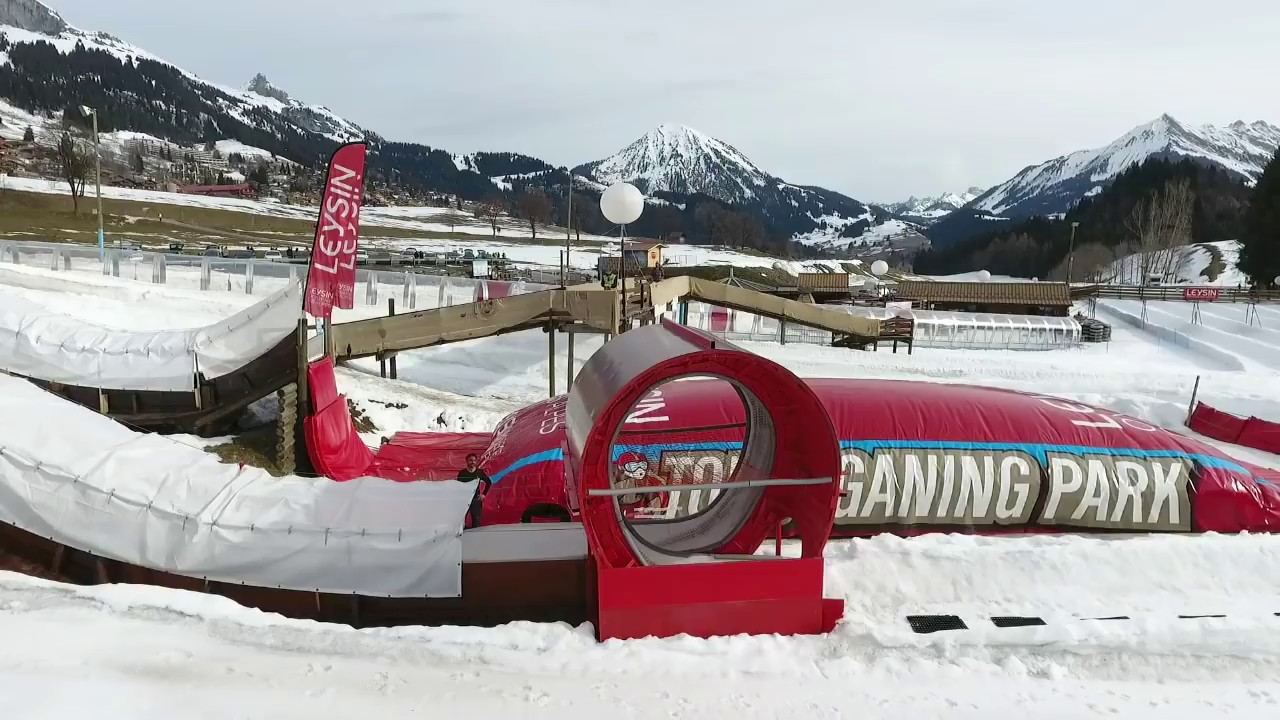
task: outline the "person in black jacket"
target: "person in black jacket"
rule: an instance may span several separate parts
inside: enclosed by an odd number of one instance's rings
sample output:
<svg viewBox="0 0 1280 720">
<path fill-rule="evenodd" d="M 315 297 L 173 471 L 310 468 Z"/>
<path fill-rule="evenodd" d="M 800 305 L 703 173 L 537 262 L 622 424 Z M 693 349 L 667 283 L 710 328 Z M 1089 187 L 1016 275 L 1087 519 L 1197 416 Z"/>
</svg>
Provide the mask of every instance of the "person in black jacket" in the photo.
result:
<svg viewBox="0 0 1280 720">
<path fill-rule="evenodd" d="M 457 481 L 462 482 L 478 481 L 475 494 L 471 502 L 468 514 L 471 521 L 470 527 L 479 528 L 484 498 L 492 487 L 492 481 L 488 476 L 478 465 L 478 457 L 475 453 L 466 455 L 466 468 L 458 472 Z"/>
</svg>

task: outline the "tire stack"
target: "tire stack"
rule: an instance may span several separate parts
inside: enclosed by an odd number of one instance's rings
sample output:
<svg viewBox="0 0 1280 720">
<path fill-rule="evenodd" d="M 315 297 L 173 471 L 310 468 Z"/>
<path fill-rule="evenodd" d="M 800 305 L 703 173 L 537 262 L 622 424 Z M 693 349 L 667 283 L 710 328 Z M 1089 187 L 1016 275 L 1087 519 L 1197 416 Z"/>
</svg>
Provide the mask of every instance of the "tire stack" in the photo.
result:
<svg viewBox="0 0 1280 720">
<path fill-rule="evenodd" d="M 1084 318 L 1079 320 L 1082 330 L 1081 341 L 1094 343 L 1103 342 L 1109 342 L 1111 338 L 1112 329 L 1110 325 L 1099 320 Z"/>
</svg>

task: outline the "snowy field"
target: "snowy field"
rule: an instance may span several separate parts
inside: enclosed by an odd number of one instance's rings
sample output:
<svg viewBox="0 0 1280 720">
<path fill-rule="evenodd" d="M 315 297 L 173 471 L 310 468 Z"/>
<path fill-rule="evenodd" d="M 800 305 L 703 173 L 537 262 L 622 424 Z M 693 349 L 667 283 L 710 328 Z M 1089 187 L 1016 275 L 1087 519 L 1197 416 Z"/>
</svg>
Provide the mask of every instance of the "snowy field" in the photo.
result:
<svg viewBox="0 0 1280 720">
<path fill-rule="evenodd" d="M 517 718 L 679 717 L 906 718 L 1278 718 L 1280 710 L 1280 543 L 1268 536 L 986 538 L 940 535 L 833 542 L 828 549 L 828 595 L 846 599 L 845 620 L 826 637 L 682 639 L 595 643 L 587 628 L 522 623 L 493 629 L 435 628 L 365 630 L 278 618 L 199 594 L 124 586 L 75 588 L 0 572 L 0 718 L 145 718 L 177 715 L 194 718 L 440 717 Z M 1225 410 L 1280 420 L 1280 354 L 1271 354 L 1280 311 L 1264 308 L 1263 329 L 1243 324 L 1244 307 L 1201 305 L 1205 323 L 1188 330 L 1189 305 L 1150 303 L 1147 326 L 1116 321 L 1112 343 L 1051 352 L 918 349 L 912 356 L 797 345 L 747 344 L 803 376 L 885 378 L 989 385 L 1044 393 L 1109 407 L 1180 432 L 1197 376 L 1202 399 Z M 379 427 L 365 441 L 403 429 L 490 431 L 505 413 L 547 396 L 547 335 L 535 331 L 406 353 L 399 360 L 400 381 L 381 380 L 372 360 L 339 370 L 339 385 Z M 59 273 L 59 287 L 2 284 L 0 290 L 62 313 L 121 329 L 190 328 L 229 315 L 254 299 L 240 292 L 207 291 L 75 273 Z M 909 631 L 905 614 L 958 614 L 972 630 L 921 636 Z M 1043 627 L 996 629 L 989 617 L 1033 614 L 1049 622 Z M 1244 461 L 1280 468 L 1278 456 L 1217 444 Z M 576 348 L 579 367 L 601 341 L 583 338 Z M 557 387 L 564 389 L 565 347 L 559 343 Z M 1122 304 L 1102 303 L 1105 312 L 1129 312 Z"/>
</svg>

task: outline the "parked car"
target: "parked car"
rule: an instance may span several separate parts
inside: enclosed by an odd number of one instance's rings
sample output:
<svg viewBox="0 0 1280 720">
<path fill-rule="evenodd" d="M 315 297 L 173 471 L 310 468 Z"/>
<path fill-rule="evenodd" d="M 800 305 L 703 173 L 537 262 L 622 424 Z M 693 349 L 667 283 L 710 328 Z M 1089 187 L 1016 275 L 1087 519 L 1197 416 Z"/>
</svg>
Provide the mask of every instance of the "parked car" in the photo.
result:
<svg viewBox="0 0 1280 720">
<path fill-rule="evenodd" d="M 277 262 L 283 260 L 283 256 L 281 252 L 274 250 L 264 253 L 263 259 L 269 262 Z"/>
<path fill-rule="evenodd" d="M 208 257 L 223 257 L 224 253 L 223 249 L 221 247 L 213 245 L 208 245 L 203 251 L 202 255 Z"/>
<path fill-rule="evenodd" d="M 365 251 L 357 251 L 355 257 L 357 264 L 368 264 L 369 260 L 369 254 Z"/>
<path fill-rule="evenodd" d="M 179 253 L 183 252 L 184 248 L 184 243 L 178 242 L 169 242 L 169 251 L 173 253 Z"/>
</svg>

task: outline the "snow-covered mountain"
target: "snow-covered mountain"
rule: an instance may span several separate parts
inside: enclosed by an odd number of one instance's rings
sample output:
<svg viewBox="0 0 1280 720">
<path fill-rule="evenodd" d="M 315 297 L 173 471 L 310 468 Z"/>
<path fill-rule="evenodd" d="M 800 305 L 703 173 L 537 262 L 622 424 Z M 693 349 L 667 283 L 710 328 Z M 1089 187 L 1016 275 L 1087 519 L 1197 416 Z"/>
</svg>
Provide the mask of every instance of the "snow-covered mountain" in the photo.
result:
<svg viewBox="0 0 1280 720">
<path fill-rule="evenodd" d="M 264 77 L 250 89 L 236 89 L 208 81 L 107 33 L 84 31 L 67 24 L 55 11 L 35 0 L 0 0 L 0 46 L 0 75 L 10 74 L 0 82 L 0 97 L 12 96 L 21 104 L 56 111 L 75 101 L 97 105 L 103 121 L 134 116 L 146 109 L 164 108 L 174 115 L 173 125 L 180 125 L 179 116 L 187 122 L 187 132 L 174 135 L 201 135 L 205 123 L 213 123 L 213 129 L 224 137 L 236 136 L 234 125 L 244 125 L 242 133 L 269 133 L 280 141 L 277 151 L 284 151 L 289 144 L 301 145 L 293 135 L 301 134 L 339 142 L 367 137 L 368 132 L 321 106 L 301 102 L 270 86 Z M 46 86 L 24 91 L 16 86 L 23 79 Z M 99 52 L 108 57 L 111 67 L 95 67 Z M 136 79 L 139 87 L 119 88 L 108 85 L 129 83 Z M 51 45 L 61 59 L 38 50 Z M 236 137 L 259 146 L 261 137 Z M 150 86 L 149 97 L 141 97 L 143 86 Z M 49 88 L 47 82 L 56 80 L 56 88 Z"/>
<path fill-rule="evenodd" d="M 580 166 L 576 171 L 606 185 L 618 182 L 631 182 L 647 194 L 666 192 L 682 194 L 705 194 L 730 203 L 744 204 L 755 200 L 757 193 L 771 185 L 775 179 L 761 169 L 734 147 L 691 128 L 680 125 L 663 124 L 608 158 Z"/>
<path fill-rule="evenodd" d="M 840 193 L 816 187 L 791 184 L 763 170 L 733 146 L 691 128 L 680 125 L 663 124 L 608 158 L 580 166 L 574 171 L 603 185 L 624 181 L 633 183 L 648 195 L 704 195 L 760 213 L 774 226 L 804 244 L 837 251 L 846 251 L 852 241 L 880 222 L 877 215 L 865 204 Z"/>
<path fill-rule="evenodd" d="M 1198 163 L 1216 165 L 1250 182 L 1255 180 L 1280 145 L 1280 128 L 1262 121 L 1250 123 L 1238 121 L 1225 127 L 1187 125 L 1166 114 L 1130 131 L 1105 147 L 1075 152 L 1025 169 L 1009 180 L 989 190 L 973 202 L 974 209 L 1017 218 L 1063 212 L 1085 197 L 1098 193 L 1121 172 L 1150 158 L 1173 160 L 1189 159 Z"/>
<path fill-rule="evenodd" d="M 56 12 L 36 0 L 0 0 L 0 25 L 5 25 L 39 33 L 58 34 L 66 30 L 68 26 Z"/>
<path fill-rule="evenodd" d="M 976 186 L 959 193 L 949 192 L 936 196 L 917 197 L 913 195 L 904 201 L 879 204 L 888 212 L 924 224 L 928 224 L 968 204 L 983 194 L 984 190 Z"/>
</svg>

